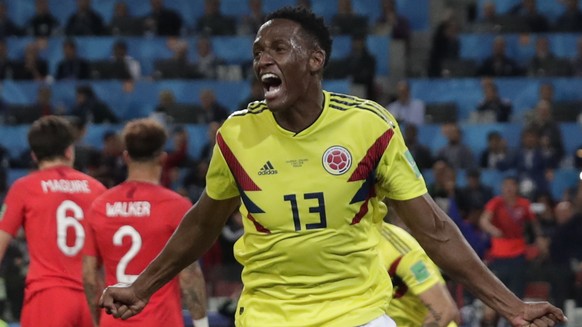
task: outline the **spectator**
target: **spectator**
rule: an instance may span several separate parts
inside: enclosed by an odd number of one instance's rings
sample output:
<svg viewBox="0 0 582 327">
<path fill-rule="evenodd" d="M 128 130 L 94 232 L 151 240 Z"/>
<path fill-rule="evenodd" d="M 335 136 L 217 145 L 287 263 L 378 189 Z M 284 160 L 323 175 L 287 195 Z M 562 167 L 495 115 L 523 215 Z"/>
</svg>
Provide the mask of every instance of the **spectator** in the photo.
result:
<svg viewBox="0 0 582 327">
<path fill-rule="evenodd" d="M 200 96 L 200 100 L 202 111 L 200 120 L 200 123 L 204 123 L 217 122 L 221 123 L 228 118 L 228 110 L 219 103 L 217 102 L 216 97 L 213 91 L 209 89 L 201 90 Z"/>
<path fill-rule="evenodd" d="M 176 102 L 174 94 L 171 90 L 162 90 L 159 94 L 159 100 L 158 104 L 155 109 L 155 113 L 156 112 L 167 114 L 172 106 L 176 105 Z"/>
<path fill-rule="evenodd" d="M 537 8 L 536 0 L 522 0 L 522 2 L 516 5 L 510 9 L 510 14 L 524 18 L 529 28 L 529 31 L 535 33 L 543 33 L 549 31 L 549 24 L 547 19 L 542 15 L 538 13 Z"/>
<path fill-rule="evenodd" d="M 460 49 L 459 30 L 459 25 L 454 18 L 449 18 L 438 25 L 433 35 L 429 57 L 428 73 L 430 77 L 442 77 L 442 65 L 445 60 L 454 60 L 459 58 Z"/>
<path fill-rule="evenodd" d="M 565 11 L 557 20 L 553 29 L 558 32 L 582 32 L 582 11 L 580 11 L 578 4 L 579 4 L 579 0 L 565 0 L 561 2 L 565 4 Z"/>
<path fill-rule="evenodd" d="M 548 191 L 546 177 L 548 165 L 542 152 L 540 145 L 540 138 L 538 132 L 531 128 L 525 128 L 522 132 L 521 141 L 521 145 L 517 152 L 514 161 L 499 165 L 502 170 L 509 168 L 517 170 L 520 186 L 520 190 L 522 194 L 531 198 L 536 194 L 542 193 Z"/>
<path fill-rule="evenodd" d="M 367 19 L 360 15 L 354 14 L 352 7 L 351 0 L 338 0 L 338 11 L 336 15 L 332 18 L 331 28 L 332 34 L 343 35 L 366 35 L 368 31 L 367 23 Z"/>
<path fill-rule="evenodd" d="M 556 63 L 557 58 L 551 51 L 548 38 L 543 36 L 539 36 L 536 41 L 536 45 L 535 54 L 528 66 L 528 76 L 543 76 L 552 75 L 553 67 Z"/>
<path fill-rule="evenodd" d="M 8 79 L 12 79 L 13 78 L 14 68 L 14 64 L 8 57 L 8 50 L 6 42 L 4 39 L 0 39 L 0 80 Z"/>
<path fill-rule="evenodd" d="M 123 142 L 121 136 L 116 131 L 106 131 L 103 135 L 103 146 L 100 157 L 101 160 L 97 168 L 95 169 L 93 177 L 97 179 L 107 187 L 110 188 L 117 185 L 125 180 L 127 176 L 127 168 L 124 162 L 122 154 L 123 154 L 124 148 Z"/>
<path fill-rule="evenodd" d="M 574 76 L 578 77 L 582 76 L 582 38 L 579 38 L 577 42 L 577 53 L 575 57 L 573 58 L 572 63 L 573 72 Z"/>
<path fill-rule="evenodd" d="M 65 30 L 66 34 L 70 36 L 81 36 L 102 35 L 104 32 L 104 24 L 101 16 L 91 8 L 91 0 L 77 0 L 78 10 L 70 16 L 67 22 Z"/>
<path fill-rule="evenodd" d="M 539 100 L 548 102 L 549 104 L 553 104 L 554 102 L 554 87 L 552 83 L 550 82 L 544 82 L 540 85 L 539 92 Z"/>
<path fill-rule="evenodd" d="M 411 32 L 410 24 L 407 18 L 398 14 L 397 7 L 394 0 L 382 0 L 381 5 L 381 14 L 374 29 L 375 34 L 384 35 L 390 35 L 392 39 L 405 41 L 408 46 L 409 43 Z"/>
<path fill-rule="evenodd" d="M 205 0 L 204 15 L 198 19 L 195 30 L 200 34 L 213 35 L 234 35 L 236 31 L 234 20 L 232 17 L 228 17 L 223 15 L 220 10 L 220 0 Z"/>
<path fill-rule="evenodd" d="M 444 160 L 448 163 L 455 169 L 469 169 L 475 167 L 474 157 L 469 147 L 462 142 L 462 132 L 457 124 L 452 123 L 443 126 L 442 131 L 448 141 L 447 145 L 442 148 L 438 151 L 437 157 Z"/>
<path fill-rule="evenodd" d="M 120 1 L 115 4 L 114 11 L 109 25 L 108 26 L 108 32 L 112 35 L 143 35 L 145 31 L 145 23 L 143 19 L 135 20 L 140 22 L 140 27 L 138 30 L 135 26 L 131 26 L 131 21 L 135 19 L 129 15 L 129 11 L 128 7 L 126 3 Z"/>
<path fill-rule="evenodd" d="M 24 60 L 19 62 L 15 62 L 13 66 L 13 78 L 16 80 L 38 80 L 36 81 L 44 80 L 48 74 L 48 65 L 46 60 L 39 58 L 37 45 L 35 43 L 31 43 L 26 46 L 24 56 Z"/>
<path fill-rule="evenodd" d="M 89 79 L 90 75 L 90 67 L 88 62 L 82 58 L 78 57 L 76 42 L 72 39 L 66 39 L 63 43 L 63 47 L 64 59 L 60 61 L 57 68 L 56 80 L 69 79 L 74 79 L 72 80 L 81 79 L 79 80 Z"/>
<path fill-rule="evenodd" d="M 530 209 L 531 205 L 529 201 L 518 194 L 518 183 L 514 177 L 505 177 L 502 183 L 502 194 L 495 197 L 486 204 L 484 212 L 480 219 L 480 227 L 492 237 L 491 244 L 489 267 L 506 286 L 516 294 L 519 298 L 523 298 L 525 290 L 526 274 L 527 267 L 525 258 L 526 246 L 525 230 L 530 223 L 533 227 L 538 241 L 541 236 L 541 230 L 538 222 Z"/>
<path fill-rule="evenodd" d="M 534 110 L 534 113 L 526 124 L 527 128 L 531 128 L 540 136 L 540 140 L 543 144 L 545 142 L 547 143 L 557 162 L 554 162 L 554 166 L 558 164 L 564 154 L 564 149 L 560 127 L 552 118 L 552 110 L 551 103 L 541 100 Z"/>
<path fill-rule="evenodd" d="M 196 60 L 194 66 L 199 74 L 206 79 L 216 79 L 217 73 L 217 68 L 221 61 L 216 56 L 213 51 L 211 41 L 209 37 L 205 36 L 200 36 L 197 40 L 196 45 L 196 49 L 197 53 Z"/>
<path fill-rule="evenodd" d="M 185 194 L 192 202 L 196 202 L 200 197 L 206 185 L 206 175 L 208 168 L 209 162 L 204 160 L 200 160 L 193 165 L 188 171 L 185 176 L 182 184 L 182 188 L 179 193 Z"/>
<path fill-rule="evenodd" d="M 35 120 L 43 116 L 51 115 L 56 114 L 61 114 L 64 112 L 57 112 L 57 109 L 53 106 L 52 101 L 52 93 L 51 89 L 47 86 L 39 86 L 37 93 L 37 97 L 35 103 L 31 106 L 33 106 L 33 111 L 40 113 L 39 117 L 36 117 Z"/>
<path fill-rule="evenodd" d="M 434 182 L 428 185 L 428 191 L 435 201 L 436 204 L 445 212 L 450 215 L 455 212 L 459 213 L 456 209 L 456 200 L 459 194 L 459 190 L 456 185 L 456 176 L 455 169 L 450 164 L 443 160 L 436 160 L 433 166 Z"/>
<path fill-rule="evenodd" d="M 164 6 L 163 0 L 151 0 L 150 2 L 152 11 L 149 15 L 146 20 L 146 24 L 151 26 L 149 27 L 154 30 L 156 35 L 163 36 L 180 36 L 183 23 L 181 15 L 177 12 L 173 10 L 169 9 Z"/>
<path fill-rule="evenodd" d="M 500 133 L 496 131 L 491 131 L 487 136 L 487 148 L 481 153 L 480 160 L 480 167 L 484 169 L 498 169 L 509 162 L 513 161 L 513 157 L 510 151 L 507 146 L 506 140 L 502 137 Z"/>
<path fill-rule="evenodd" d="M 477 169 L 470 169 L 467 173 L 467 185 L 460 190 L 458 202 L 459 208 L 464 211 L 464 217 L 467 217 L 471 214 L 475 214 L 471 211 L 476 211 L 478 217 L 484 208 L 486 203 L 494 196 L 491 187 L 484 185 L 481 180 L 481 172 Z"/>
<path fill-rule="evenodd" d="M 564 308 L 564 300 L 574 297 L 575 276 L 572 263 L 582 261 L 582 247 L 579 239 L 582 234 L 582 213 L 575 208 L 571 202 L 559 202 L 555 208 L 555 214 L 557 226 L 553 234 L 550 238 L 549 256 L 552 272 L 550 279 L 551 283 L 551 293 L 555 304 L 559 307 Z M 577 197 L 581 196 L 578 193 Z"/>
<path fill-rule="evenodd" d="M 523 74 L 521 68 L 517 65 L 515 61 L 510 58 L 506 55 L 506 46 L 505 39 L 501 36 L 497 36 L 494 41 L 492 55 L 484 60 L 477 73 L 480 76 L 494 76 L 498 77 L 507 76 L 517 76 Z"/>
<path fill-rule="evenodd" d="M 203 147 L 201 153 L 200 160 L 209 163 L 212 155 L 213 150 L 216 143 L 216 135 L 221 125 L 222 124 L 216 121 L 208 123 L 207 138 L 207 142 Z"/>
<path fill-rule="evenodd" d="M 84 139 L 87 132 L 87 121 L 78 118 L 78 117 L 73 116 L 69 118 L 73 128 L 75 140 L 74 147 L 75 152 L 74 163 L 73 165 L 75 169 L 86 173 L 93 176 L 101 161 L 101 154 L 98 149 L 84 142 Z"/>
<path fill-rule="evenodd" d="M 361 86 L 365 89 L 365 94 L 366 98 L 376 100 L 375 91 L 376 58 L 370 54 L 366 44 L 366 37 L 363 35 L 352 35 L 351 51 L 346 59 L 346 65 L 349 70 L 349 75 L 353 84 Z"/>
<path fill-rule="evenodd" d="M 262 9 L 262 0 L 248 0 L 249 14 L 245 15 L 241 18 L 241 22 L 238 28 L 238 34 L 245 35 L 255 35 L 259 28 L 264 22 L 266 16 Z"/>
<path fill-rule="evenodd" d="M 185 79 L 202 78 L 201 74 L 197 69 L 190 61 L 188 57 L 188 46 L 186 42 L 182 41 L 178 41 L 174 42 L 170 42 L 170 46 L 175 55 L 170 59 L 157 60 L 155 63 L 155 70 L 154 76 L 157 78 Z"/>
<path fill-rule="evenodd" d="M 498 93 L 497 85 L 492 80 L 486 79 L 482 83 L 484 98 L 477 106 L 476 117 L 471 119 L 475 122 L 483 123 L 502 122 L 508 122 L 510 119 L 512 111 L 512 105 L 510 100 L 501 98 Z"/>
<path fill-rule="evenodd" d="M 26 27 L 27 33 L 29 35 L 37 37 L 48 37 L 53 36 L 57 33 L 60 24 L 56 17 L 52 15 L 48 4 L 48 0 L 36 0 L 35 5 L 36 10 L 36 14 L 29 20 Z"/>
<path fill-rule="evenodd" d="M 497 14 L 495 3 L 492 1 L 488 1 L 483 4 L 482 11 L 482 17 L 470 27 L 471 32 L 476 33 L 493 33 L 498 32 L 499 28 L 499 18 Z"/>
<path fill-rule="evenodd" d="M 422 170 L 431 168 L 433 164 L 432 156 L 429 148 L 419 142 L 418 137 L 418 129 L 416 125 L 412 124 L 406 124 L 404 132 L 404 138 L 408 148 L 418 167 L 418 168 Z"/>
<path fill-rule="evenodd" d="M 127 54 L 127 44 L 123 41 L 119 40 L 114 44 L 113 49 L 113 53 L 112 60 L 115 62 L 123 62 L 127 68 L 127 70 L 133 80 L 139 80 L 141 77 L 141 66 L 139 62 L 135 59 Z"/>
<path fill-rule="evenodd" d="M 4 38 L 14 36 L 18 36 L 22 34 L 22 30 L 12 21 L 8 15 L 8 11 L 7 4 L 3 0 L 0 4 L 0 38 Z"/>
<path fill-rule="evenodd" d="M 397 100 L 391 103 L 386 107 L 399 122 L 407 124 L 412 124 L 418 126 L 422 126 L 425 121 L 425 105 L 423 101 L 418 99 L 412 98 L 408 81 L 402 80 L 397 83 Z"/>
<path fill-rule="evenodd" d="M 188 143 L 188 132 L 183 126 L 177 126 L 172 133 L 173 146 L 173 150 L 168 153 L 167 158 L 164 163 L 161 178 L 161 185 L 171 189 L 172 183 L 172 171 L 183 167 L 187 167 L 189 162 Z"/>
<path fill-rule="evenodd" d="M 86 122 L 91 122 L 96 124 L 109 123 L 118 123 L 119 119 L 113 113 L 106 104 L 97 98 L 91 86 L 78 86 L 76 90 L 76 102 L 71 112 L 72 115 L 76 117 L 79 121 Z"/>
<path fill-rule="evenodd" d="M 264 99 L 264 94 L 263 85 L 258 79 L 253 77 L 252 79 L 251 86 L 250 95 L 241 102 L 240 102 L 237 109 L 242 109 L 247 108 L 247 106 L 251 103 L 255 101 L 260 101 Z"/>
<path fill-rule="evenodd" d="M 531 208 L 534 213 L 539 221 L 541 233 L 544 238 L 550 237 L 555 231 L 557 223 L 554 215 L 555 211 L 554 209 L 555 205 L 554 201 L 550 193 L 541 193 L 536 196 Z"/>
</svg>

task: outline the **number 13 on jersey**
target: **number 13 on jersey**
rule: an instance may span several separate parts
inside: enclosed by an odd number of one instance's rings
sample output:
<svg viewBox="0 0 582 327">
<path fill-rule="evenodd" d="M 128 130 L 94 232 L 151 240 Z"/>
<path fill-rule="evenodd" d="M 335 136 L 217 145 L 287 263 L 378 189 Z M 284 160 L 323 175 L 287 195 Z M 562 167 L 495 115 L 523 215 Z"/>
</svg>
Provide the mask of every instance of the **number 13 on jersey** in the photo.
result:
<svg viewBox="0 0 582 327">
<path fill-rule="evenodd" d="M 315 192 L 313 193 L 306 193 L 299 197 L 302 197 L 305 203 L 302 202 L 302 205 L 309 205 L 309 213 L 314 213 L 319 215 L 319 222 L 313 223 L 305 223 L 305 230 L 327 228 L 327 222 L 324 198 L 323 192 Z M 294 226 L 296 231 L 302 230 L 302 218 L 299 214 L 298 196 L 297 194 L 288 194 L 283 197 L 284 200 L 290 203 Z M 308 218 L 302 217 L 305 221 Z"/>
</svg>

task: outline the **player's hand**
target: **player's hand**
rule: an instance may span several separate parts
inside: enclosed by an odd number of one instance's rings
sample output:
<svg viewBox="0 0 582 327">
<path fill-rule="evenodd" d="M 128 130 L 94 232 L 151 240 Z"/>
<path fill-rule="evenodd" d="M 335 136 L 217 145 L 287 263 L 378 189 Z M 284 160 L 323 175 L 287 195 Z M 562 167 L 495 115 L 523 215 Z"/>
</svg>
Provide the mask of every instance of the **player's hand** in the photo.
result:
<svg viewBox="0 0 582 327">
<path fill-rule="evenodd" d="M 510 320 L 512 325 L 516 327 L 544 327 L 553 326 L 567 321 L 566 317 L 560 309 L 547 302 L 529 302 L 523 304 L 519 314 L 511 319 Z"/>
<path fill-rule="evenodd" d="M 144 299 L 137 296 L 134 289 L 131 285 L 123 284 L 115 284 L 117 285 L 107 287 L 103 292 L 99 302 L 99 306 L 105 309 L 106 313 L 111 315 L 116 318 L 120 318 L 125 320 L 141 312 L 147 303 L 149 299 Z"/>
</svg>

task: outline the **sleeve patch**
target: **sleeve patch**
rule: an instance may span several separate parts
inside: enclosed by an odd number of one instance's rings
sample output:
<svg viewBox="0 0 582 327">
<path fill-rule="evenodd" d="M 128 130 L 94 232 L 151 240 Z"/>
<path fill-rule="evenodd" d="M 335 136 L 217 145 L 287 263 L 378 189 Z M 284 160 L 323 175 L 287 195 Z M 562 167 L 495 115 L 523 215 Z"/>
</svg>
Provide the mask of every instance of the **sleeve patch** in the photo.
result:
<svg viewBox="0 0 582 327">
<path fill-rule="evenodd" d="M 423 261 L 418 261 L 410 267 L 410 269 L 414 276 L 417 282 L 421 283 L 425 281 L 430 277 L 430 273 Z"/>
<path fill-rule="evenodd" d="M 415 174 L 418 179 L 421 175 L 421 173 L 412 155 L 408 149 L 404 154 L 405 157 L 408 164 Z"/>
</svg>

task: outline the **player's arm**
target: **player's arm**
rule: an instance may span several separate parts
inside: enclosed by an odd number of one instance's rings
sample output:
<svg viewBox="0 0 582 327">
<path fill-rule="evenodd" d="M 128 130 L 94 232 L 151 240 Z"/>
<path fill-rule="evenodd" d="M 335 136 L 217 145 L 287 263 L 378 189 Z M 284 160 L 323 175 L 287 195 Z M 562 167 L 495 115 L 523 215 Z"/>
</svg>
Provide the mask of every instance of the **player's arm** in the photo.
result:
<svg viewBox="0 0 582 327">
<path fill-rule="evenodd" d="M 206 306 L 207 301 L 205 287 L 205 282 L 203 273 L 197 261 L 192 264 L 180 272 L 179 277 L 182 294 L 182 298 L 192 317 L 194 327 L 209 327 Z"/>
<path fill-rule="evenodd" d="M 2 262 L 4 256 L 9 244 L 13 237 L 12 236 L 12 235 L 2 230 L 0 230 L 0 262 Z"/>
<path fill-rule="evenodd" d="M 129 286 L 108 287 L 103 294 L 100 301 L 100 305 L 105 308 L 107 312 L 118 318 L 126 319 L 140 312 L 154 293 L 173 278 L 186 267 L 196 260 L 209 249 L 220 233 L 226 221 L 240 203 L 240 197 L 235 197 L 224 200 L 213 200 L 204 191 L 200 199 L 184 216 L 179 226 L 162 251 L 139 276 L 133 284 Z"/>
<path fill-rule="evenodd" d="M 496 227 L 492 224 L 492 218 L 493 214 L 490 210 L 485 210 L 480 217 L 479 224 L 480 228 L 485 232 L 490 235 L 494 237 L 499 237 L 503 236 L 503 233 Z"/>
<path fill-rule="evenodd" d="M 389 200 L 391 205 L 410 229 L 413 235 L 437 265 L 443 269 L 451 276 L 468 287 L 475 295 L 510 321 L 514 326 L 522 326 L 530 324 L 534 326 L 553 326 L 555 322 L 562 321 L 566 319 L 561 310 L 545 302 L 533 304 L 527 304 L 523 302 L 511 292 L 491 273 L 470 247 L 452 220 L 439 208 L 431 197 L 426 194 L 407 200 Z"/>
<path fill-rule="evenodd" d="M 94 326 L 99 326 L 100 310 L 98 304 L 99 298 L 104 286 L 104 282 L 102 276 L 99 271 L 100 267 L 99 261 L 97 257 L 85 255 L 83 258 L 83 281 L 84 289 L 88 305 L 89 305 L 90 311 Z"/>
<path fill-rule="evenodd" d="M 448 326 L 450 322 L 459 320 L 459 312 L 456 305 L 451 296 L 446 286 L 440 283 L 438 283 L 418 295 L 419 298 L 424 305 L 428 310 L 427 316 L 424 318 L 423 326 L 435 326 L 444 327 Z"/>
</svg>

